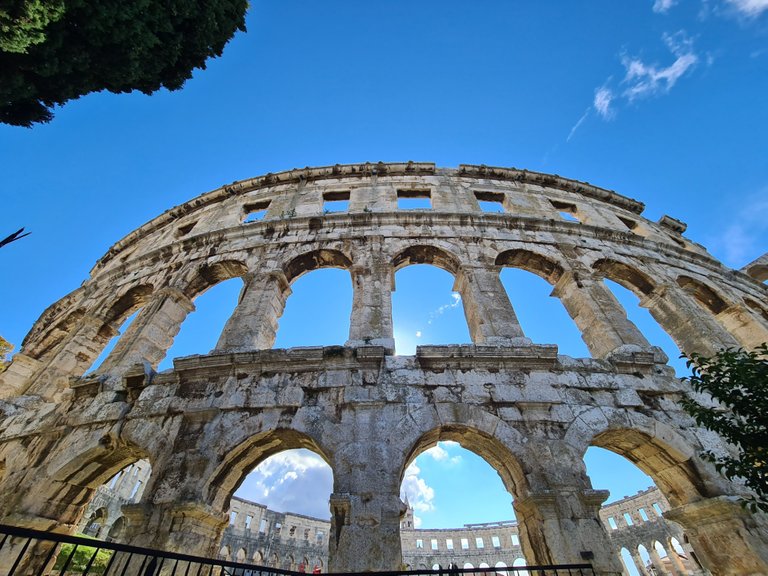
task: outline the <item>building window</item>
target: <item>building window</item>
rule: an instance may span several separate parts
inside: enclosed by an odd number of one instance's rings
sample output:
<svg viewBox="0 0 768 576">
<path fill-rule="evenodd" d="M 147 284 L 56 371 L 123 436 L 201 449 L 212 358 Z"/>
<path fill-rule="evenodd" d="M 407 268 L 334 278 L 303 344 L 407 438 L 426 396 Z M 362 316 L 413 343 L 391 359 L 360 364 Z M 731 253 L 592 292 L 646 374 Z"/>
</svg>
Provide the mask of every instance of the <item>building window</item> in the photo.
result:
<svg viewBox="0 0 768 576">
<path fill-rule="evenodd" d="M 138 493 L 142 485 L 142 481 L 138 480 L 135 484 L 133 488 L 129 497 L 129 499 L 133 499 Z"/>
<path fill-rule="evenodd" d="M 483 549 L 484 547 L 483 537 L 476 537 L 476 548 L 479 549 Z"/>
<path fill-rule="evenodd" d="M 397 196 L 398 202 L 397 207 L 401 210 L 432 209 L 431 200 L 431 192 L 428 190 L 397 190 Z"/>
<path fill-rule="evenodd" d="M 499 549 L 501 546 L 500 544 L 500 540 L 498 536 L 492 536 L 492 544 L 495 549 Z"/>
<path fill-rule="evenodd" d="M 661 517 L 663 516 L 663 513 L 659 504 L 655 502 L 652 506 L 654 510 L 660 518 Z"/>
<path fill-rule="evenodd" d="M 246 204 L 243 208 L 243 214 L 244 212 L 243 221 L 244 223 L 255 222 L 261 220 L 265 217 L 270 201 L 266 200 L 250 204 Z"/>
<path fill-rule="evenodd" d="M 321 544 L 323 541 L 324 536 L 324 532 L 320 530 L 317 530 L 316 535 L 316 542 L 317 544 Z"/>
<path fill-rule="evenodd" d="M 266 532 L 267 522 L 265 519 L 261 519 L 259 525 L 259 533 L 263 533 L 262 534 Z"/>
<path fill-rule="evenodd" d="M 230 525 L 234 525 L 238 514 L 239 513 L 235 511 L 231 511 L 233 512 L 230 512 Z"/>
<path fill-rule="evenodd" d="M 438 548 L 438 543 L 437 539 L 431 539 L 430 544 L 431 542 L 431 549 L 433 550 L 437 550 Z"/>
<path fill-rule="evenodd" d="M 644 508 L 641 508 L 637 511 L 644 522 L 648 522 L 649 520 L 648 516 Z"/>
<path fill-rule="evenodd" d="M 626 522 L 628 526 L 632 526 L 633 524 L 632 518 L 631 517 L 629 513 L 624 513 L 623 515 Z"/>
<path fill-rule="evenodd" d="M 465 550 L 469 549 L 469 542 L 467 538 L 461 538 L 461 547 L 464 551 Z"/>
<path fill-rule="evenodd" d="M 447 550 L 453 550 L 454 548 L 453 540 L 449 538 L 447 539 L 446 540 L 446 546 Z"/>
<path fill-rule="evenodd" d="M 511 537 L 512 545 L 515 546 L 519 546 L 520 542 L 519 541 L 519 536 L 516 534 L 512 534 Z"/>
<path fill-rule="evenodd" d="M 333 192 L 327 192 L 323 194 L 323 213 L 340 212 L 347 212 L 349 209 L 350 195 L 350 191 L 337 191 Z"/>
<path fill-rule="evenodd" d="M 577 209 L 576 205 L 568 203 L 558 201 L 554 200 L 550 200 L 552 205 L 559 213 L 562 218 L 567 221 L 576 222 L 580 221 L 577 215 Z"/>
<path fill-rule="evenodd" d="M 613 517 L 609 517 L 608 519 L 608 523 L 611 528 L 611 529 L 616 530 L 618 529 L 617 523 Z"/>
<path fill-rule="evenodd" d="M 417 539 L 416 542 L 416 548 L 419 549 L 423 549 L 423 540 L 421 539 Z"/>
<path fill-rule="evenodd" d="M 503 204 L 505 196 L 503 193 L 493 192 L 475 191 L 475 196 L 481 209 L 483 212 L 498 213 L 504 213 L 504 208 Z"/>
<path fill-rule="evenodd" d="M 251 515 L 246 515 L 245 524 L 245 528 L 246 530 L 250 530 L 250 528 L 253 518 Z"/>
</svg>

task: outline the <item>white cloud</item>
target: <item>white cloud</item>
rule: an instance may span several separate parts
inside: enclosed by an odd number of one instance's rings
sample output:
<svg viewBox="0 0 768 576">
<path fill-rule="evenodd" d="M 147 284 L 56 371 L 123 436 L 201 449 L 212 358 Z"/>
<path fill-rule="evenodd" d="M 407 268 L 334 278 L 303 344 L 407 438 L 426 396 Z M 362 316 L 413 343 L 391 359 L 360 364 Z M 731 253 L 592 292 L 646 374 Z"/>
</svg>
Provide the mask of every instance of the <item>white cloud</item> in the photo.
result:
<svg viewBox="0 0 768 576">
<path fill-rule="evenodd" d="M 423 455 L 427 455 L 431 457 L 436 461 L 451 465 L 455 465 L 461 462 L 461 456 L 457 455 L 451 456 L 449 452 L 452 449 L 456 447 L 461 447 L 458 443 L 450 441 L 441 441 L 434 446 L 423 452 Z"/>
<path fill-rule="evenodd" d="M 588 117 L 592 109 L 592 105 L 585 110 L 585 111 L 576 123 L 572 127 L 566 140 L 566 143 L 570 141 L 576 132 Z"/>
<path fill-rule="evenodd" d="M 665 13 L 669 11 L 669 9 L 677 3 L 677 0 L 655 0 L 652 8 L 654 12 L 661 13 Z"/>
<path fill-rule="evenodd" d="M 289 450 L 268 458 L 249 474 L 235 494 L 239 497 L 263 504 L 272 509 L 283 512 L 294 512 L 325 519 L 330 517 L 328 500 L 333 488 L 333 478 L 331 469 L 319 456 L 307 450 Z"/>
<path fill-rule="evenodd" d="M 602 118 L 607 119 L 611 118 L 614 113 L 611 104 L 614 98 L 614 94 L 612 90 L 606 86 L 602 86 L 595 91 L 593 103 L 594 108 Z"/>
<path fill-rule="evenodd" d="M 768 239 L 768 187 L 761 192 L 742 202 L 742 208 L 734 213 L 729 217 L 722 218 L 719 232 L 712 240 L 707 242 L 710 249 L 728 265 L 739 269 L 764 252 L 758 247 L 765 246 Z"/>
<path fill-rule="evenodd" d="M 416 338 L 421 338 L 422 336 L 422 332 L 417 330 L 415 334 Z"/>
<path fill-rule="evenodd" d="M 736 9 L 740 13 L 748 17 L 756 17 L 758 16 L 768 9 L 768 0 L 726 0 L 726 2 Z"/>
<path fill-rule="evenodd" d="M 629 101 L 668 92 L 684 74 L 698 63 L 699 57 L 694 53 L 691 40 L 681 31 L 673 35 L 664 34 L 663 39 L 672 53 L 676 58 L 674 62 L 666 67 L 659 67 L 654 64 L 645 63 L 641 59 L 624 56 L 622 60 L 626 73 L 623 82 L 628 85 L 623 94 Z"/>
<path fill-rule="evenodd" d="M 401 487 L 401 499 L 407 499 L 414 511 L 414 521 L 417 528 L 421 526 L 421 519 L 416 512 L 424 513 L 432 511 L 436 508 L 433 503 L 434 497 L 434 489 L 428 485 L 424 479 L 419 476 L 421 471 L 415 461 L 405 470 L 403 481 Z"/>
<path fill-rule="evenodd" d="M 461 303 L 461 297 L 459 293 L 454 292 L 451 294 L 452 298 L 451 303 L 440 306 L 438 309 L 430 313 L 429 319 L 427 323 L 430 324 L 439 316 L 443 314 L 448 310 L 455 308 Z"/>
</svg>

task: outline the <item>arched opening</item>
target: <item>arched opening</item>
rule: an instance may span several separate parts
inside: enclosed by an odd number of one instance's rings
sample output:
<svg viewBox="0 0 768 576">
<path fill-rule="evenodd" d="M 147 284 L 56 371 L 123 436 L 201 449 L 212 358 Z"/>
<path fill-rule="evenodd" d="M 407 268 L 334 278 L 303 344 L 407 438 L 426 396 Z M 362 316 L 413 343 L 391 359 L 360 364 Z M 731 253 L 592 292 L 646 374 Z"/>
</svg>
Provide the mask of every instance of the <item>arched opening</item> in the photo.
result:
<svg viewBox="0 0 768 576">
<path fill-rule="evenodd" d="M 629 576 L 642 576 L 637 568 L 630 552 L 626 547 L 622 547 L 620 552 L 620 556 L 624 569 L 625 573 Z"/>
<path fill-rule="evenodd" d="M 194 308 L 181 323 L 177 332 L 158 367 L 159 370 L 173 368 L 173 359 L 196 354 L 207 354 L 215 347 L 218 337 L 243 295 L 243 278 L 247 273 L 247 268 L 244 263 L 234 260 L 226 260 L 210 264 L 206 264 L 199 269 L 184 291 L 185 295 L 194 302 Z"/>
<path fill-rule="evenodd" d="M 280 318 L 274 348 L 289 348 L 299 346 L 312 346 L 343 345 L 349 337 L 349 329 L 352 310 L 352 283 L 349 271 L 337 268 L 323 268 L 303 274 L 294 280 L 291 286 L 291 293 L 286 302 L 285 310 Z"/>
<path fill-rule="evenodd" d="M 396 353 L 402 355 L 414 355 L 418 345 L 437 345 L 470 343 L 471 341 L 460 294 L 454 290 L 456 274 L 459 268 L 457 259 L 446 251 L 432 246 L 412 246 L 396 256 L 392 262 L 395 273 L 392 299 L 393 325 Z"/>
<path fill-rule="evenodd" d="M 278 430 L 251 437 L 229 452 L 228 457 L 217 469 L 207 487 L 207 500 L 214 508 L 227 511 L 229 522 L 223 533 L 221 544 L 258 551 L 271 567 L 295 570 L 300 563 L 309 572 L 309 558 L 322 558 L 326 564 L 329 551 L 330 517 L 329 499 L 333 488 L 333 474 L 321 449 L 310 437 L 296 431 Z"/>
<path fill-rule="evenodd" d="M 407 538 L 402 539 L 403 562 L 416 566 L 426 557 L 445 566 L 471 556 L 482 562 L 481 567 L 489 568 L 487 562 L 494 558 L 520 555 L 519 541 L 511 536 L 517 536 L 518 528 L 513 507 L 513 493 L 525 489 L 526 481 L 521 468 L 512 454 L 497 440 L 476 429 L 463 426 L 451 425 L 426 433 L 415 445 L 411 451 L 401 479 L 401 499 L 408 504 L 407 518 L 412 518 L 416 532 L 407 531 Z M 431 529 L 438 530 L 451 529 L 450 538 L 435 532 L 418 532 Z M 471 490 L 467 489 L 467 482 L 471 482 Z"/>
<path fill-rule="evenodd" d="M 657 571 L 653 566 L 650 554 L 644 545 L 641 544 L 637 546 L 637 551 L 643 566 L 647 574 L 651 574 Z"/>
<path fill-rule="evenodd" d="M 685 291 L 690 294 L 701 307 L 715 316 L 726 309 L 728 305 L 712 288 L 699 281 L 687 276 L 679 276 L 676 283 Z"/>
<path fill-rule="evenodd" d="M 526 560 L 523 558 L 516 558 L 513 563 L 513 568 L 518 568 L 527 566 Z M 529 572 L 526 570 L 518 570 L 513 573 L 517 576 L 529 576 Z"/>
<path fill-rule="evenodd" d="M 108 511 L 106 507 L 102 506 L 92 512 L 88 509 L 84 516 L 85 521 L 81 531 L 84 535 L 91 536 L 95 538 L 100 538 L 105 530 L 105 526 L 108 521 Z"/>
<path fill-rule="evenodd" d="M 500 576 L 507 576 L 508 572 L 506 571 L 507 565 L 502 561 L 498 561 L 495 565 L 495 573 Z"/>
</svg>

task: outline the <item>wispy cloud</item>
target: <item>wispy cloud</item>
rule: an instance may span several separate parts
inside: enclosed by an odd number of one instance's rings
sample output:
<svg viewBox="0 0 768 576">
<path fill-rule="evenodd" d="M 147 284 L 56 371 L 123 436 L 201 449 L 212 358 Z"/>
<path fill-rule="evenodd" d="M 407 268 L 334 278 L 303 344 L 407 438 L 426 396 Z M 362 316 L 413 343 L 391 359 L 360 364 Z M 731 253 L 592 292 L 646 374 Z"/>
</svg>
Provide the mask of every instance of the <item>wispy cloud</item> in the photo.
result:
<svg viewBox="0 0 768 576">
<path fill-rule="evenodd" d="M 612 90 L 606 86 L 600 86 L 595 92 L 593 103 L 594 108 L 601 117 L 605 119 L 609 119 L 613 116 L 614 112 L 612 107 L 612 103 L 614 99 L 614 94 Z"/>
<path fill-rule="evenodd" d="M 578 130 L 588 117 L 592 111 L 592 106 L 589 106 L 582 115 L 573 126 L 570 131 L 566 140 L 566 142 L 569 142 Z"/>
<path fill-rule="evenodd" d="M 665 67 L 647 63 L 636 57 L 623 56 L 622 60 L 626 73 L 622 83 L 627 85 L 623 92 L 623 96 L 631 102 L 637 99 L 669 92 L 681 77 L 699 62 L 699 57 L 694 53 L 691 39 L 682 31 L 672 34 L 663 34 L 663 40 L 676 59 L 671 64 Z"/>
<path fill-rule="evenodd" d="M 721 226 L 718 232 L 707 244 L 712 251 L 728 265 L 735 268 L 740 268 L 762 254 L 768 244 L 768 185 L 761 192 L 741 202 L 741 208 L 730 215 L 721 219 Z"/>
<path fill-rule="evenodd" d="M 450 303 L 441 306 L 429 314 L 429 318 L 426 324 L 432 324 L 434 320 L 438 317 L 442 315 L 447 311 L 454 308 L 458 307 L 461 303 L 461 297 L 459 293 L 453 292 L 451 295 L 452 299 Z"/>
<path fill-rule="evenodd" d="M 445 441 L 447 442 L 439 442 L 433 447 L 425 451 L 423 454 L 430 456 L 436 461 L 450 465 L 458 465 L 462 460 L 460 455 L 452 455 L 448 452 L 451 448 L 461 446 L 455 442 Z"/>
<path fill-rule="evenodd" d="M 673 7 L 677 2 L 677 0 L 655 0 L 652 8 L 654 12 L 659 13 L 665 13 L 669 11 L 671 7 Z"/>
<path fill-rule="evenodd" d="M 750 18 L 756 17 L 760 15 L 768 9 L 768 0 L 726 0 L 726 2 L 734 8 L 741 14 Z"/>
<path fill-rule="evenodd" d="M 433 511 L 435 508 L 433 502 L 435 494 L 433 488 L 428 485 L 424 479 L 420 477 L 421 470 L 414 460 L 405 471 L 403 481 L 401 487 L 401 498 L 406 499 L 414 510 L 414 522 L 416 528 L 420 527 L 422 521 L 417 512 L 423 513 Z"/>
<path fill-rule="evenodd" d="M 263 504 L 272 509 L 283 512 L 293 512 L 321 518 L 330 518 L 328 499 L 333 487 L 333 475 L 329 466 L 317 455 L 307 450 L 290 450 L 268 458 L 250 473 L 236 493 L 240 497 Z"/>
</svg>

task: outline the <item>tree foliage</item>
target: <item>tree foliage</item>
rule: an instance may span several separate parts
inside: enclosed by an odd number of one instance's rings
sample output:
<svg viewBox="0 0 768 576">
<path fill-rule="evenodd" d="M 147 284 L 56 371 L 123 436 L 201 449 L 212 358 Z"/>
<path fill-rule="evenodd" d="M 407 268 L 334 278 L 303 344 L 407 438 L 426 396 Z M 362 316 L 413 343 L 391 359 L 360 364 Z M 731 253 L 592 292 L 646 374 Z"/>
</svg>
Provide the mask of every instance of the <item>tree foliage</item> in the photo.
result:
<svg viewBox="0 0 768 576">
<path fill-rule="evenodd" d="M 248 0 L 33 0 L 0 0 L 0 122 L 23 126 L 52 120 L 51 108 L 94 91 L 106 90 L 116 93 L 137 90 L 149 94 L 163 87 L 172 90 L 180 88 L 196 68 L 204 68 L 207 58 L 220 55 L 225 45 L 237 30 L 245 30 L 244 18 Z"/>
<path fill-rule="evenodd" d="M 708 450 L 703 456 L 714 463 L 717 469 L 729 479 L 742 478 L 755 495 L 744 502 L 750 509 L 768 511 L 768 345 L 764 343 L 752 352 L 741 349 L 724 350 L 711 357 L 692 354 L 686 365 L 692 370 L 692 376 L 683 379 L 690 383 L 695 391 L 711 395 L 723 407 L 715 408 L 704 406 L 690 398 L 684 398 L 682 404 L 685 410 L 702 426 L 717 433 L 738 449 L 738 457 L 717 455 Z"/>
</svg>

